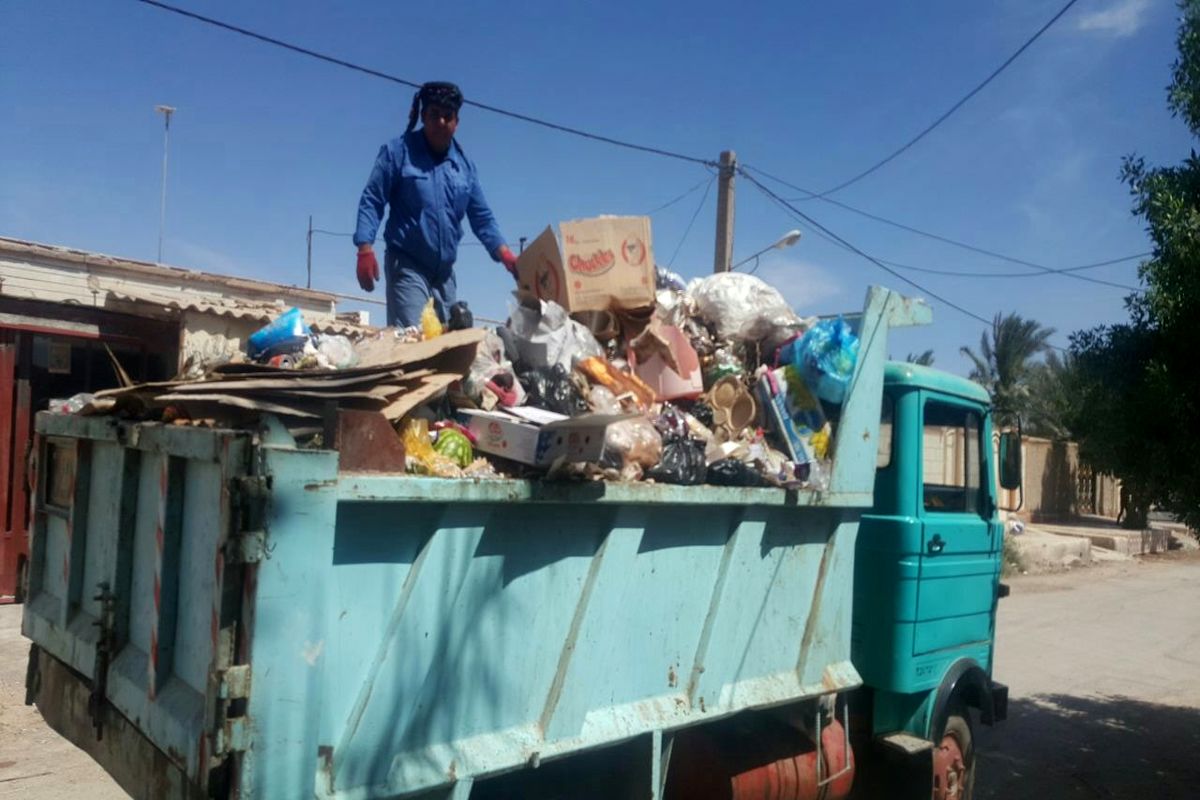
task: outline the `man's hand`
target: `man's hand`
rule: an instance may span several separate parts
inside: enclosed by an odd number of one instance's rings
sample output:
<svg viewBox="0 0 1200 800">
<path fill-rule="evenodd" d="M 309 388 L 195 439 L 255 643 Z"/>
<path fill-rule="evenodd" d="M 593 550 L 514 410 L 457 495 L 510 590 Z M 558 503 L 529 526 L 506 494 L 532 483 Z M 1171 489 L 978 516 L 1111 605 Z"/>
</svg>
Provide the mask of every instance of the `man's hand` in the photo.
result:
<svg viewBox="0 0 1200 800">
<path fill-rule="evenodd" d="M 518 278 L 517 267 L 517 257 L 507 245 L 502 245 L 497 252 L 498 259 L 512 276 L 515 281 Z"/>
<path fill-rule="evenodd" d="M 357 257 L 357 278 L 362 290 L 369 292 L 373 291 L 376 281 L 380 281 L 380 272 L 378 264 L 373 248 L 365 244 L 359 251 Z"/>
</svg>

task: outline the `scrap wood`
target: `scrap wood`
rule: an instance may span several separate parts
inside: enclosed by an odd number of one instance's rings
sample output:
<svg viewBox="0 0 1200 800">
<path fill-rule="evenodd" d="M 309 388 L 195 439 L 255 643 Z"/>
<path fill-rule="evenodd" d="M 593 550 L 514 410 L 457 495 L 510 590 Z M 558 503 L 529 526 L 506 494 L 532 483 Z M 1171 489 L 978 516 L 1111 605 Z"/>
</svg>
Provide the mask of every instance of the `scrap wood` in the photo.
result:
<svg viewBox="0 0 1200 800">
<path fill-rule="evenodd" d="M 360 369 L 373 366 L 381 368 L 414 364 L 432 360 L 443 353 L 460 348 L 469 348 L 473 359 L 475 347 L 486 337 L 486 330 L 481 328 L 471 328 L 449 332 L 435 338 L 415 343 L 400 342 L 389 330 L 379 336 L 362 340 L 355 344 L 355 350 L 359 357 Z"/>
<path fill-rule="evenodd" d="M 214 404 L 218 406 L 232 406 L 236 408 L 308 418 L 320 418 L 320 414 L 316 409 L 318 403 L 312 402 L 302 405 L 296 405 L 289 403 L 273 402 L 231 394 L 211 393 L 213 394 L 195 393 L 188 394 L 171 393 L 155 396 L 155 401 L 159 403 L 186 404 L 192 402 Z"/>
<path fill-rule="evenodd" d="M 107 343 L 104 343 L 105 350 L 109 358 L 120 387 L 128 387 L 134 385 L 134 382 L 122 366 L 116 356 Z"/>
<path fill-rule="evenodd" d="M 242 380 L 201 381 L 176 385 L 172 391 L 188 393 L 193 392 L 275 390 L 314 389 L 343 387 L 393 379 L 403 376 L 402 370 L 394 369 L 347 377 L 328 377 L 310 378 L 304 371 L 295 371 L 294 377 L 261 378 Z"/>
<path fill-rule="evenodd" d="M 421 384 L 396 398 L 391 404 L 382 409 L 383 415 L 392 421 L 400 419 L 416 408 L 439 394 L 462 377 L 456 374 L 435 374 L 422 379 Z"/>
</svg>

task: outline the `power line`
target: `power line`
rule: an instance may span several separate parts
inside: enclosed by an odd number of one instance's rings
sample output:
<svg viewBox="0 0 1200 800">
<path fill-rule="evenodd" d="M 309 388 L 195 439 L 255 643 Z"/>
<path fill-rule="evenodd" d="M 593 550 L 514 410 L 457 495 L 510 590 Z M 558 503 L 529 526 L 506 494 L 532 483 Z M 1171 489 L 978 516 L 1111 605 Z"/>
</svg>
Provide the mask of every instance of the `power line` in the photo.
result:
<svg viewBox="0 0 1200 800">
<path fill-rule="evenodd" d="M 737 170 L 762 193 L 792 216 L 796 220 L 827 237 L 847 249 L 872 263 L 889 274 L 938 301 L 981 323 L 990 325 L 991 321 L 942 297 L 890 267 L 878 259 L 866 253 L 824 226 L 767 187 L 742 167 Z"/>
<path fill-rule="evenodd" d="M 994 322 L 947 299 L 899 273 L 885 262 L 868 254 L 822 225 L 768 188 L 739 166 L 738 171 L 761 192 L 783 209 L 796 220 L 810 227 L 820 236 L 869 261 L 889 274 L 934 299 L 970 318 L 990 327 Z M 1050 348 L 1066 353 L 1068 349 L 1057 345 L 1047 344 Z"/>
<path fill-rule="evenodd" d="M 912 147 L 946 120 L 997 77 L 1066 13 L 1078 0 L 1069 0 L 1055 15 L 1040 28 L 997 68 L 980 83 L 914 137 L 884 158 L 852 177 L 816 196 L 824 197 L 842 190 L 866 177 L 887 164 Z"/>
<path fill-rule="evenodd" d="M 711 180 L 706 178 L 685 191 L 671 200 L 645 213 L 644 216 L 652 216 L 681 201 L 698 190 L 706 185 L 711 183 Z"/>
<path fill-rule="evenodd" d="M 1150 256 L 1150 251 L 1125 257 L 1071 267 L 1041 271 L 1009 272 L 985 272 L 937 269 L 911 265 L 884 259 L 879 259 L 893 267 L 930 274 L 979 278 L 1000 278 L 1037 277 L 1055 274 L 1065 274 L 1071 277 L 1071 273 L 1112 265 Z M 1134 291 L 1141 291 L 1136 287 L 1124 287 Z"/>
<path fill-rule="evenodd" d="M 417 89 L 421 87 L 420 83 L 396 76 L 290 43 L 156 0 L 135 0 L 138 2 L 262 42 L 374 77 Z M 713 167 L 717 166 L 715 161 L 593 133 L 515 112 L 480 102 L 466 99 L 463 104 L 557 131 L 629 149 Z"/>
<path fill-rule="evenodd" d="M 668 267 L 673 266 L 674 261 L 687 238 L 700 212 L 703 208 L 710 193 L 712 185 L 716 179 L 715 175 L 709 179 L 703 195 L 685 230 L 685 231 L 674 251 L 671 258 L 668 262 Z"/>
<path fill-rule="evenodd" d="M 1062 269 L 1054 269 L 1041 264 L 984 248 L 927 231 L 868 212 L 845 203 L 816 193 L 752 166 L 746 165 L 746 169 L 752 170 L 758 174 L 782 185 L 805 194 L 805 198 L 784 198 L 790 201 L 805 199 L 818 199 L 842 209 L 877 222 L 949 245 L 1023 266 L 1031 267 L 1041 273 L 1052 274 L 1063 274 L 1084 281 L 1133 291 L 1137 291 L 1136 287 L 1087 276 L 1072 274 L 1078 270 L 1074 268 Z M 1142 257 L 1150 253 L 1141 253 L 1094 265 L 1101 266 Z"/>
</svg>

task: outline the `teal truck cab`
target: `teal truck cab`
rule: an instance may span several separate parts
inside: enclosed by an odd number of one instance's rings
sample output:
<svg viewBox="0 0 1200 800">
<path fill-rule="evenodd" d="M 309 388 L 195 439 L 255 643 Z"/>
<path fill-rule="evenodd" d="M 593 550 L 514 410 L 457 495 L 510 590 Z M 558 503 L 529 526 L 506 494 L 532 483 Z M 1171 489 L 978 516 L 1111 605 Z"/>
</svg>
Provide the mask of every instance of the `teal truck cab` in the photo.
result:
<svg viewBox="0 0 1200 800">
<path fill-rule="evenodd" d="M 970 725 L 1004 717 L 1006 690 L 990 680 L 1002 534 L 997 510 L 991 410 L 986 393 L 963 379 L 886 360 L 888 330 L 931 321 L 929 306 L 875 286 L 851 322 L 863 346 L 838 417 L 828 484 L 804 490 L 639 483 L 442 479 L 352 468 L 354 451 L 302 446 L 269 414 L 251 427 L 221 429 L 47 413 L 38 415 L 31 567 L 21 630 L 32 641 L 26 693 L 50 725 L 86 751 L 138 799 L 500 800 L 504 798 L 837 800 L 847 796 L 969 800 L 974 762 Z M 1019 452 L 1003 434 L 999 448 L 1007 479 L 1019 473 Z"/>
<path fill-rule="evenodd" d="M 877 768 L 860 770 L 860 785 L 890 785 L 889 797 L 971 798 L 974 781 L 973 715 L 988 726 L 1006 716 L 1007 688 L 992 679 L 997 600 L 1008 590 L 999 580 L 1004 529 L 998 513 L 996 469 L 1000 469 L 999 483 L 1006 488 L 1019 488 L 1019 438 L 1010 433 L 995 435 L 999 459 L 993 459 L 993 421 L 988 394 L 973 381 L 915 364 L 890 362 L 885 366 L 880 435 L 873 507 L 861 519 L 856 551 L 851 657 L 865 684 L 851 700 L 857 712 L 860 764 Z"/>
</svg>

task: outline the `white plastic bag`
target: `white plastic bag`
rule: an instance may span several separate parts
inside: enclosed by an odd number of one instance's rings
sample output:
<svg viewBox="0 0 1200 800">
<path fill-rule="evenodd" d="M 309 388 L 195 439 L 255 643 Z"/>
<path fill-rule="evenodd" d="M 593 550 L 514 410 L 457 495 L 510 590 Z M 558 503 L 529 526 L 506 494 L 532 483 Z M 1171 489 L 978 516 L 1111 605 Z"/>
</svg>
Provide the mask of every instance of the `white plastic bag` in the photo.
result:
<svg viewBox="0 0 1200 800">
<path fill-rule="evenodd" d="M 688 288 L 688 301 L 699 317 L 715 327 L 720 338 L 748 341 L 757 341 L 783 328 L 798 329 L 804 324 L 780 293 L 757 277 L 739 272 L 723 272 L 692 281 Z"/>
<path fill-rule="evenodd" d="M 522 368 L 549 367 L 559 363 L 569 374 L 577 361 L 588 357 L 605 355 L 603 349 L 587 327 L 569 317 L 565 309 L 552 301 L 539 301 L 539 309 L 519 305 L 512 313 L 507 324 L 514 336 Z"/>
<path fill-rule="evenodd" d="M 477 349 L 476 356 L 464 381 L 464 392 L 477 404 L 484 408 L 488 408 L 498 403 L 504 405 L 520 405 L 524 403 L 526 394 L 524 389 L 515 376 L 513 365 L 505 357 L 504 343 L 496 332 L 489 330 Z M 496 388 L 500 390 L 499 395 L 487 385 L 494 380 Z"/>
</svg>

